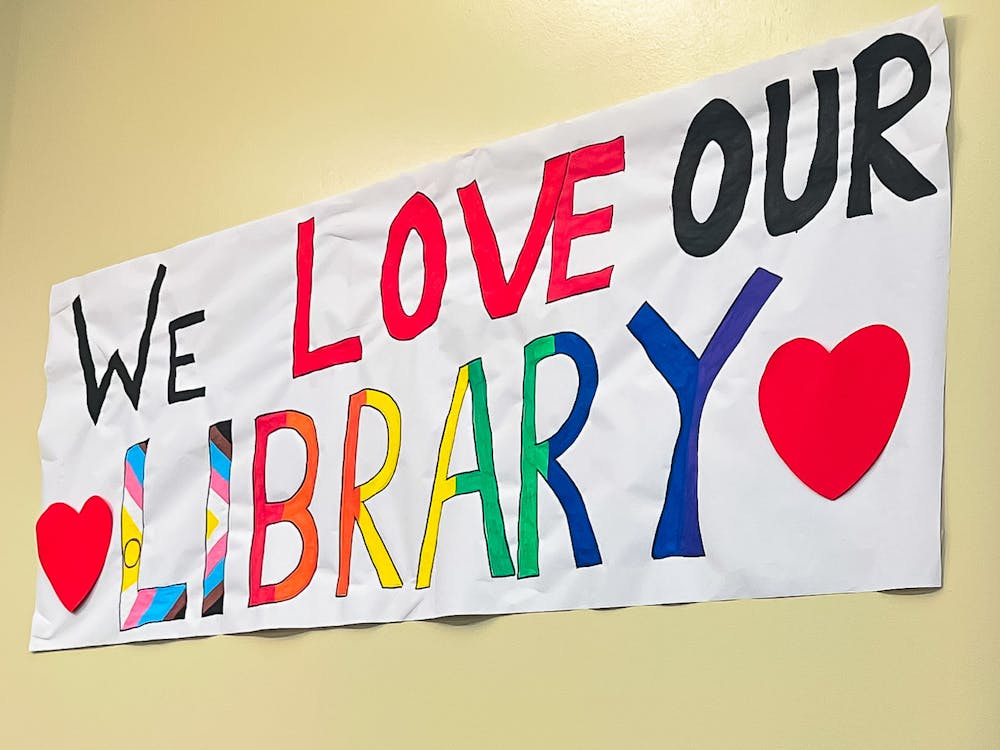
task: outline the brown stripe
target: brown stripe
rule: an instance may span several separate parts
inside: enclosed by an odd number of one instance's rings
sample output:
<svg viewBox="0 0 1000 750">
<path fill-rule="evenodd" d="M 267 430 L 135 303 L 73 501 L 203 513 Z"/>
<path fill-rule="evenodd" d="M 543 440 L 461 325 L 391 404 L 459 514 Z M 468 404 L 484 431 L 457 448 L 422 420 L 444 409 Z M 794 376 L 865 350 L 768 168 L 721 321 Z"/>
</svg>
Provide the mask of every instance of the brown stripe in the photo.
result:
<svg viewBox="0 0 1000 750">
<path fill-rule="evenodd" d="M 206 602 L 203 606 L 203 617 L 222 615 L 224 606 L 224 597 L 220 591 L 219 596 L 211 603 Z"/>
<path fill-rule="evenodd" d="M 168 613 L 164 619 L 164 621 L 170 621 L 178 619 L 183 619 L 185 614 L 187 601 L 187 594 L 185 590 L 181 595 L 175 604 Z"/>
<path fill-rule="evenodd" d="M 222 432 L 217 425 L 212 425 L 210 429 L 209 439 L 225 456 L 231 460 L 232 456 L 232 447 L 231 443 Z"/>
<path fill-rule="evenodd" d="M 203 604 L 203 613 L 209 609 L 223 596 L 224 590 L 224 582 L 220 582 L 210 593 L 206 595 Z"/>
</svg>

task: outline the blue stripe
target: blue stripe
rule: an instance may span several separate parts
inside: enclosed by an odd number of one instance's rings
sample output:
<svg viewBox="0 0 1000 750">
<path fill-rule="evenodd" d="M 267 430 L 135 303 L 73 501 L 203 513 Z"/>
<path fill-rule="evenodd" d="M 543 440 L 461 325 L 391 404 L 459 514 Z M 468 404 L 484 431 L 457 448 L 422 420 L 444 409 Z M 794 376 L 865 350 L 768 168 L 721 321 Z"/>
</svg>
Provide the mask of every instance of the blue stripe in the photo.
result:
<svg viewBox="0 0 1000 750">
<path fill-rule="evenodd" d="M 206 595 L 215 589 L 217 585 L 221 582 L 224 576 L 225 568 L 225 557 L 223 557 L 216 565 L 205 580 L 204 585 L 204 592 Z"/>
<path fill-rule="evenodd" d="M 209 443 L 210 457 L 210 465 L 215 470 L 228 482 L 230 478 L 231 463 L 229 458 L 224 455 L 212 442 Z"/>
<path fill-rule="evenodd" d="M 139 622 L 139 626 L 152 622 L 162 622 L 186 589 L 185 583 L 157 588 L 154 598 L 148 610 L 144 613 Z"/>
<path fill-rule="evenodd" d="M 140 445 L 134 445 L 126 452 L 126 460 L 133 470 L 140 484 L 144 484 L 144 468 L 146 455 Z"/>
</svg>

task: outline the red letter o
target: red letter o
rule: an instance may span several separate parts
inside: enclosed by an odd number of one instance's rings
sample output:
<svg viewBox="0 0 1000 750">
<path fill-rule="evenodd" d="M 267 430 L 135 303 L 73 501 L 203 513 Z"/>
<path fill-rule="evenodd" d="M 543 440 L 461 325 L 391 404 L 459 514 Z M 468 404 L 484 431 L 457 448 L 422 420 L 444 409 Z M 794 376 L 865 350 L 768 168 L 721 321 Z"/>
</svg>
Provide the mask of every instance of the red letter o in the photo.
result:
<svg viewBox="0 0 1000 750">
<path fill-rule="evenodd" d="M 447 275 L 446 254 L 446 241 L 441 217 L 434 203 L 424 193 L 416 192 L 401 208 L 390 226 L 381 277 L 381 292 L 383 316 L 387 331 L 394 338 L 401 340 L 413 339 L 436 321 L 439 313 Z M 416 231 L 423 244 L 424 281 L 419 304 L 412 315 L 408 315 L 402 307 L 399 284 L 399 273 L 403 250 L 411 231 Z"/>
</svg>

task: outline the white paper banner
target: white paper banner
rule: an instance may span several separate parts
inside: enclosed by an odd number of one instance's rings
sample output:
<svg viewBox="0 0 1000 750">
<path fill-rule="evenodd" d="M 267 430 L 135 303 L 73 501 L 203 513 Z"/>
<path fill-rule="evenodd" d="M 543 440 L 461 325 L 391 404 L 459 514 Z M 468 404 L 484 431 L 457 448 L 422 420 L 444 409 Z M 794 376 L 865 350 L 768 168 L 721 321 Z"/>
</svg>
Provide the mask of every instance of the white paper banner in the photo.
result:
<svg viewBox="0 0 1000 750">
<path fill-rule="evenodd" d="M 517 137 L 356 192 L 315 203 L 59 284 L 52 290 L 46 405 L 40 430 L 44 505 L 37 529 L 41 564 L 30 648 L 40 650 L 245 631 L 486 614 L 940 586 L 940 486 L 950 190 L 945 130 L 950 99 L 947 45 L 940 13 L 932 12 Z"/>
</svg>

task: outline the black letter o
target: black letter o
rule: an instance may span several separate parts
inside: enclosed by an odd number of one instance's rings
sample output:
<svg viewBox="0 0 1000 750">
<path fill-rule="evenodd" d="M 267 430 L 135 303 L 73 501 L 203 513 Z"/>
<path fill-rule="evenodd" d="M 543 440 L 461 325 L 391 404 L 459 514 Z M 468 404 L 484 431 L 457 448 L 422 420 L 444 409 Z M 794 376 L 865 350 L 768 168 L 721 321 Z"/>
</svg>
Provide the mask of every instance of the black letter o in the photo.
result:
<svg viewBox="0 0 1000 750">
<path fill-rule="evenodd" d="M 751 132 L 747 122 L 731 103 L 721 99 L 713 99 L 693 119 L 687 133 L 676 171 L 672 191 L 672 203 L 675 234 L 682 249 L 694 257 L 705 257 L 717 251 L 731 235 L 742 216 L 751 179 L 753 149 Z M 694 217 L 691 202 L 693 182 L 706 147 L 713 140 L 720 146 L 724 157 L 724 166 L 718 195 L 714 208 L 705 222 L 700 222 Z"/>
</svg>

